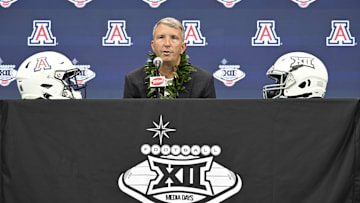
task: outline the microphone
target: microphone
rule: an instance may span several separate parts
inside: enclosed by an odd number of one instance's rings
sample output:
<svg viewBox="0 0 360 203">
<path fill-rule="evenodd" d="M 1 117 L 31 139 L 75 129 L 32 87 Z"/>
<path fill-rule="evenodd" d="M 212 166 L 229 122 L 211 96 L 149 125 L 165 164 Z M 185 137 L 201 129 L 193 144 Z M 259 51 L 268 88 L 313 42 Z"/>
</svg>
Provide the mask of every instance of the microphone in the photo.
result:
<svg viewBox="0 0 360 203">
<path fill-rule="evenodd" d="M 163 63 L 163 61 L 160 57 L 156 57 L 153 61 L 153 63 L 156 69 L 156 75 L 158 76 L 150 77 L 150 87 L 156 87 L 157 89 L 157 98 L 160 98 L 160 88 L 166 86 L 165 82 L 165 78 L 164 76 L 160 76 L 159 69 Z"/>
<path fill-rule="evenodd" d="M 160 68 L 163 63 L 163 61 L 160 57 L 156 57 L 153 61 L 153 63 L 155 66 L 155 67 L 157 70 L 157 72 L 159 68 Z"/>
</svg>

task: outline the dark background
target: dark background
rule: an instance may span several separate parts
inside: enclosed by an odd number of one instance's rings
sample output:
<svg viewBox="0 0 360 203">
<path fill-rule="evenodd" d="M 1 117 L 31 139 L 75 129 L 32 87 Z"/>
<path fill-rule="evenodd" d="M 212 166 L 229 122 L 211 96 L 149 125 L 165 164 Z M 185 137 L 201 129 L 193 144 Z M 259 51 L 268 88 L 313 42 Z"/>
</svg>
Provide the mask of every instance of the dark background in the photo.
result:
<svg viewBox="0 0 360 203">
<path fill-rule="evenodd" d="M 169 16 L 175 17 L 180 20 L 201 20 L 201 32 L 208 44 L 204 47 L 188 47 L 187 52 L 190 56 L 190 62 L 206 69 L 211 73 L 217 71 L 222 59 L 226 59 L 229 65 L 240 65 L 240 69 L 246 73 L 246 77 L 231 87 L 227 87 L 221 82 L 215 79 L 215 84 L 218 98 L 262 98 L 262 87 L 266 84 L 273 82 L 264 75 L 269 67 L 283 54 L 292 51 L 303 51 L 311 53 L 319 57 L 326 64 L 329 74 L 327 98 L 354 97 L 360 97 L 360 49 L 358 45 L 351 47 L 326 47 L 326 38 L 331 34 L 331 20 L 350 20 L 350 34 L 358 41 L 360 30 L 360 0 L 317 0 L 304 9 L 290 0 L 243 0 L 230 9 L 225 7 L 219 2 L 215 0 L 168 0 L 155 9 L 141 0 L 94 0 L 81 9 L 75 7 L 73 3 L 66 0 L 19 0 L 7 9 L 0 7 L 0 56 L 4 64 L 14 64 L 17 70 L 23 60 L 36 52 L 48 50 L 53 50 L 62 52 L 72 60 L 76 58 L 80 64 L 91 65 L 91 69 L 97 74 L 96 78 L 88 82 L 88 98 L 122 98 L 125 74 L 131 70 L 146 64 L 147 52 L 151 50 L 150 43 L 152 39 L 152 28 L 159 19 Z M 33 20 L 52 20 L 52 33 L 57 39 L 58 45 L 54 47 L 27 47 L 27 39 L 33 32 Z M 275 30 L 281 41 L 282 45 L 278 47 L 251 47 L 251 39 L 256 33 L 257 20 L 275 20 Z M 107 33 L 108 20 L 126 20 L 126 33 L 131 39 L 133 45 L 129 47 L 102 47 L 102 39 Z M 15 80 L 8 87 L 0 86 L 0 99 L 6 99 L 20 98 Z"/>
</svg>

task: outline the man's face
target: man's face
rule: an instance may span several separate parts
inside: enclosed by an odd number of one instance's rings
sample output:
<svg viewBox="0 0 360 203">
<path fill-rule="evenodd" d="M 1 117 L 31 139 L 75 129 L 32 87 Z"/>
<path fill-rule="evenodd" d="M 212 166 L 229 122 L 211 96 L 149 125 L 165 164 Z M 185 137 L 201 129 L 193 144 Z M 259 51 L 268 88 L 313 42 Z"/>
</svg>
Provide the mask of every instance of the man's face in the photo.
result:
<svg viewBox="0 0 360 203">
<path fill-rule="evenodd" d="M 169 26 L 165 24 L 159 24 L 155 30 L 154 37 L 154 38 L 151 43 L 152 48 L 156 55 L 157 56 L 162 58 L 164 63 L 164 64 L 169 63 L 173 65 L 178 65 L 180 62 L 180 55 L 185 51 L 186 47 L 186 43 L 182 41 L 181 31 L 180 29 L 176 29 Z"/>
</svg>

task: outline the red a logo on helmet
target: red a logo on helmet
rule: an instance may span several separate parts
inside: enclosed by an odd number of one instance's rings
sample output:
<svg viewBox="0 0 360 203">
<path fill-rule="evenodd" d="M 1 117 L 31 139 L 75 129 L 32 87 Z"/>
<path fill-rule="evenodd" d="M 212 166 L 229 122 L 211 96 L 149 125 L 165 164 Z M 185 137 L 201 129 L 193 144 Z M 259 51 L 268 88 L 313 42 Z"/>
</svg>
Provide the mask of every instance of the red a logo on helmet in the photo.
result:
<svg viewBox="0 0 360 203">
<path fill-rule="evenodd" d="M 42 70 L 42 69 L 47 70 L 51 69 L 51 67 L 48 63 L 46 57 L 42 57 L 37 59 L 37 63 L 35 67 L 34 72 Z"/>
</svg>

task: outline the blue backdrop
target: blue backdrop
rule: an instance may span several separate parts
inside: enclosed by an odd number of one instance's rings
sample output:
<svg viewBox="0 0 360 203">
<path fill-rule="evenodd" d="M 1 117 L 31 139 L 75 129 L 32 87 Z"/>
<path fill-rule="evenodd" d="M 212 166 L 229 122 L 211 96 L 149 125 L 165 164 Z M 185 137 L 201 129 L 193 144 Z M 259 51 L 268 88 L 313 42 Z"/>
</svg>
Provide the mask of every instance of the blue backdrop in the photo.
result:
<svg viewBox="0 0 360 203">
<path fill-rule="evenodd" d="M 215 79 L 215 85 L 218 98 L 262 98 L 262 87 L 273 81 L 266 77 L 266 70 L 282 55 L 291 51 L 303 51 L 311 53 L 320 58 L 326 64 L 329 74 L 329 79 L 326 98 L 341 97 L 360 97 L 360 49 L 358 43 L 360 35 L 360 0 L 318 0 L 312 3 L 306 8 L 301 8 L 291 0 L 243 0 L 237 3 L 231 8 L 227 8 L 217 0 L 168 0 L 164 2 L 157 8 L 153 8 L 143 0 L 93 0 L 89 2 L 82 8 L 78 8 L 71 2 L 67 0 L 18 0 L 6 8 L 0 7 L 0 59 L 2 70 L 9 65 L 14 65 L 16 71 L 24 59 L 39 51 L 52 50 L 59 51 L 63 53 L 79 65 L 89 65 L 91 70 L 96 73 L 96 77 L 87 82 L 88 86 L 88 98 L 122 98 L 125 74 L 131 70 L 146 64 L 147 52 L 151 51 L 152 29 L 155 23 L 163 17 L 171 16 L 181 20 L 198 20 L 200 24 L 200 32 L 206 39 L 206 46 L 188 46 L 187 52 L 190 56 L 190 62 L 199 66 L 213 73 L 217 71 L 225 58 L 228 65 L 240 65 L 240 69 L 247 76 L 228 88 L 220 81 Z M 252 46 L 251 39 L 257 33 L 257 20 L 273 20 L 275 24 L 275 31 L 281 42 L 281 46 Z M 29 46 L 27 41 L 33 32 L 33 20 L 51 20 L 51 31 L 57 42 L 56 46 Z M 131 46 L 117 46 L 111 47 L 102 45 L 102 38 L 106 36 L 109 20 L 122 20 L 126 22 L 125 31 L 131 40 Z M 355 44 L 351 46 L 326 46 L 326 39 L 332 32 L 331 24 L 333 20 L 342 20 L 349 21 L 349 32 L 355 39 Z M 0 85 L 0 99 L 15 99 L 20 98 L 15 80 L 8 85 Z M 1 77 L 5 77 L 4 70 Z M 0 0 L 1 4 L 6 0 Z"/>
</svg>

